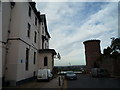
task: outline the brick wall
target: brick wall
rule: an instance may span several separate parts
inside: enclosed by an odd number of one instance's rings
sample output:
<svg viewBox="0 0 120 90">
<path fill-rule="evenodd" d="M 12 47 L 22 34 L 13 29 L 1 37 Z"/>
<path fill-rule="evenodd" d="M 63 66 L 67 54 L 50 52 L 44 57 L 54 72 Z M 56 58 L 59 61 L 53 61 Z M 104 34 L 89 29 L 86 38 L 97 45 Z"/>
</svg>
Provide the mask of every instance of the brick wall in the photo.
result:
<svg viewBox="0 0 120 90">
<path fill-rule="evenodd" d="M 120 56 L 119 55 L 115 58 L 112 57 L 112 55 L 107 55 L 109 56 L 103 55 L 101 60 L 99 64 L 100 64 L 100 68 L 104 68 L 108 70 L 110 74 L 110 75 L 114 77 L 115 76 L 120 76 Z"/>
</svg>

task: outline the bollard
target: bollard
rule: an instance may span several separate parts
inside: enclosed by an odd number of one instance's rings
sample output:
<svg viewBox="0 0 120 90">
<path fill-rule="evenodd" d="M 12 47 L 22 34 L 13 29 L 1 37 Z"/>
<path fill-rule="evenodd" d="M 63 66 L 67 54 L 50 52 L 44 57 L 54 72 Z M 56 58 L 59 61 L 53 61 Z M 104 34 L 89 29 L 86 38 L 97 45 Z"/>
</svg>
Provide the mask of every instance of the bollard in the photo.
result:
<svg viewBox="0 0 120 90">
<path fill-rule="evenodd" d="M 59 79 L 59 87 L 61 84 L 60 79 L 60 75 L 58 79 Z"/>
</svg>

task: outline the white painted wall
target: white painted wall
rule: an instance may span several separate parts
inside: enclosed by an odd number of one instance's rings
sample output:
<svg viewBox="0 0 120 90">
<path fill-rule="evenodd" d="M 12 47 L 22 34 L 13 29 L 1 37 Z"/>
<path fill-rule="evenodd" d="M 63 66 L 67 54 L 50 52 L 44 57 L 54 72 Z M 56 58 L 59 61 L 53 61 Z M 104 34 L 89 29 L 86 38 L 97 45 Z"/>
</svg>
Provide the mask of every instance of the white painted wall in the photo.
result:
<svg viewBox="0 0 120 90">
<path fill-rule="evenodd" d="M 22 42 L 20 42 L 19 47 L 19 53 L 18 60 L 18 64 L 17 69 L 18 67 L 17 74 L 17 81 L 18 81 L 28 78 L 33 77 L 33 72 L 36 71 L 37 71 L 37 54 L 36 57 L 36 62 L 34 65 L 33 61 L 34 63 L 34 52 L 37 52 L 37 50 L 31 47 L 30 47 L 24 43 Z M 26 48 L 29 48 L 30 49 L 29 54 L 29 64 L 28 71 L 25 70 L 25 66 L 26 52 Z M 22 59 L 22 63 L 21 61 Z"/>
<path fill-rule="evenodd" d="M 9 46 L 10 51 L 9 52 L 7 60 L 8 60 L 7 64 L 8 70 L 7 69 L 8 73 L 6 73 L 7 77 L 8 77 L 7 80 L 11 80 L 18 81 L 23 80 L 28 78 L 33 77 L 33 72 L 36 71 L 37 71 L 37 54 L 36 57 L 36 61 L 35 65 L 33 62 L 34 58 L 34 52 L 37 52 L 37 50 L 31 47 L 30 47 L 21 41 L 9 41 L 13 44 Z M 26 48 L 29 48 L 30 49 L 29 54 L 29 64 L 28 71 L 25 70 L 26 53 Z M 11 77 L 13 76 L 16 78 Z"/>
<path fill-rule="evenodd" d="M 18 7 L 14 7 L 11 12 L 11 17 L 10 14 L 7 12 L 10 12 L 11 6 L 10 8 L 10 4 L 11 3 L 7 2 L 3 4 L 3 7 L 6 7 L 3 9 L 3 13 L 6 13 L 2 15 L 7 17 L 4 17 L 3 20 L 3 25 L 6 25 L 2 27 L 5 28 L 5 32 L 4 33 L 3 31 L 3 36 L 4 34 L 7 35 L 3 37 L 4 39 L 11 38 L 17 38 L 19 36 L 19 32 L 20 26 L 19 27 L 20 23 L 20 17 L 21 19 L 20 14 L 20 12 L 17 12 L 21 9 Z M 6 68 L 5 75 L 5 80 L 11 81 L 13 85 L 14 83 L 15 85 L 16 79 L 17 67 L 18 53 L 19 45 L 19 41 L 13 40 L 11 41 L 9 41 L 7 45 L 8 45 L 8 51 L 5 61 L 6 59 L 6 67 L 4 66 Z M 9 32 L 7 31 L 10 30 L 10 31 L 9 35 L 5 34 Z M 11 23 L 10 20 L 10 16 L 11 18 Z M 4 52 L 3 55 L 5 55 Z M 4 29 L 2 30 L 4 31 Z"/>
<path fill-rule="evenodd" d="M 14 80 L 15 81 L 16 80 L 17 66 L 18 56 L 18 52 L 17 52 L 19 48 L 19 43 L 21 42 L 17 41 L 13 40 L 15 41 L 9 41 L 8 46 L 9 44 L 9 47 L 7 55 L 7 60 L 6 65 L 7 63 L 7 69 L 5 74 L 6 76 L 6 80 Z"/>
<path fill-rule="evenodd" d="M 2 43 L 0 42 L 0 90 L 2 89 L 2 79 L 1 81 L 2 77 Z M 2 40 L 2 3 L 0 1 L 0 41 L 3 41 Z"/>
<path fill-rule="evenodd" d="M 40 23 L 38 29 L 39 27 L 38 32 L 39 32 L 38 35 L 38 49 L 42 49 L 42 23 Z"/>
<path fill-rule="evenodd" d="M 22 8 L 21 10 L 21 6 L 19 6 L 19 3 L 15 3 L 15 5 L 13 9 L 12 8 L 11 22 L 10 34 L 9 38 L 16 38 L 20 36 L 21 24 L 23 23 L 22 20 L 23 16 L 22 18 L 21 12 Z"/>
<path fill-rule="evenodd" d="M 33 77 L 33 72 L 36 71 L 37 71 L 37 65 L 34 65 L 33 62 L 34 57 L 33 54 L 34 56 L 34 51 L 37 52 L 37 47 L 38 43 L 39 42 L 35 43 L 34 42 L 34 31 L 36 31 L 38 35 L 38 27 L 37 28 L 34 24 L 35 15 L 33 11 L 32 11 L 31 15 L 31 19 L 28 15 L 29 5 L 29 3 L 25 2 L 24 3 L 22 2 L 17 3 L 19 2 L 15 3 L 15 7 L 12 10 L 11 23 L 11 27 L 10 27 L 11 32 L 9 38 L 20 38 L 26 42 L 26 43 L 23 42 L 19 40 L 10 40 L 8 45 L 9 47 L 9 49 L 7 59 L 7 65 L 8 69 L 6 73 L 7 80 L 11 80 L 14 84 L 17 80 L 18 81 L 32 77 Z M 26 52 L 26 48 L 30 48 L 29 59 L 29 69 L 27 72 L 25 69 L 25 64 Z M 29 22 L 31 26 L 30 37 L 29 39 L 27 36 L 28 22 Z M 38 42 L 38 38 L 39 37 L 37 35 L 37 40 Z M 37 59 L 37 53 L 36 54 L 36 61 Z M 29 47 L 29 45 L 32 46 L 34 47 Z M 22 59 L 22 64 L 21 62 Z"/>
<path fill-rule="evenodd" d="M 8 31 L 10 27 L 10 16 L 11 12 L 10 3 L 8 2 L 2 2 L 2 35 L 1 34 L 0 36 L 2 36 L 2 39 L 1 41 L 6 42 L 7 42 L 8 36 Z M 2 65 L 3 77 L 4 75 L 5 68 L 6 54 L 6 45 L 4 44 L 2 44 L 2 63 L 3 67 Z"/>
<path fill-rule="evenodd" d="M 45 37 L 48 38 L 48 43 L 45 39 L 43 46 L 44 44 L 43 48 L 44 47 L 43 49 L 49 49 L 49 39 L 47 34 L 45 30 L 45 28 L 44 21 L 42 25 L 41 23 L 41 35 L 47 36 Z M 43 27 L 43 28 L 42 29 L 42 27 Z M 47 46 L 47 47 L 46 48 L 46 46 Z M 42 47 L 41 46 L 41 48 L 42 48 Z"/>
<path fill-rule="evenodd" d="M 36 31 L 37 33 L 37 40 L 38 42 L 38 25 L 37 28 L 34 22 L 35 22 L 35 15 L 32 9 L 31 19 L 28 15 L 29 5 L 30 4 L 23 2 L 25 3 L 19 2 L 21 3 L 16 3 L 20 8 L 21 6 L 20 14 L 21 12 L 21 18 L 22 16 L 21 20 L 20 29 L 20 38 L 21 38 L 32 45 L 34 45 L 37 49 L 37 43 L 39 42 L 35 43 L 34 42 L 34 31 Z M 27 37 L 27 33 L 28 27 L 27 29 L 28 26 L 28 22 L 31 26 L 30 34 L 30 38 Z"/>
<path fill-rule="evenodd" d="M 7 45 L 8 49 L 8 53 L 7 54 L 5 52 L 6 49 L 3 50 L 3 54 L 4 60 L 3 58 L 3 65 L 4 69 L 3 70 L 5 69 L 5 65 L 4 64 L 6 63 L 5 80 L 7 80 L 11 82 L 11 85 L 15 85 L 17 80 L 18 81 L 23 80 L 28 78 L 33 77 L 33 73 L 39 69 L 37 68 L 50 68 L 52 71 L 53 66 L 52 65 L 53 60 L 52 59 L 52 53 L 39 53 L 37 51 L 38 49 L 42 49 L 42 31 L 42 27 L 44 27 L 44 25 L 37 23 L 38 26 L 35 25 L 35 18 L 36 16 L 32 9 L 31 18 L 28 16 L 29 4 L 28 2 L 16 2 L 14 8 L 11 10 L 9 1 L 8 3 L 4 3 L 3 8 L 4 6 L 3 13 L 3 37 L 4 39 L 2 40 L 6 41 L 8 37 L 9 39 L 14 38 L 20 38 L 25 41 L 25 42 L 18 40 L 9 40 Z M 28 48 L 30 49 L 29 56 L 29 66 L 28 71 L 25 70 L 26 48 Z M 31 25 L 30 38 L 27 37 L 28 23 Z M 47 56 L 48 58 L 48 66 L 46 67 L 44 67 L 44 57 Z M 35 30 L 37 33 L 37 39 L 35 44 L 34 42 L 34 34 Z M 35 64 L 33 63 L 34 57 L 34 52 L 37 52 L 36 55 L 36 62 Z M 48 47 L 46 49 L 50 48 L 49 47 L 49 40 L 47 43 L 45 40 L 44 47 L 45 50 L 45 42 Z M 45 29 L 44 28 L 44 33 L 43 35 L 46 36 Z M 8 34 L 8 30 L 10 30 L 10 34 Z M 11 23 L 10 20 L 10 16 L 11 18 Z M 5 61 L 6 59 L 6 62 L 4 62 Z M 10 14 L 11 12 L 11 16 Z M 5 56 L 6 54 L 7 56 Z"/>
<path fill-rule="evenodd" d="M 118 2 L 118 36 L 120 39 L 120 2 Z"/>
</svg>

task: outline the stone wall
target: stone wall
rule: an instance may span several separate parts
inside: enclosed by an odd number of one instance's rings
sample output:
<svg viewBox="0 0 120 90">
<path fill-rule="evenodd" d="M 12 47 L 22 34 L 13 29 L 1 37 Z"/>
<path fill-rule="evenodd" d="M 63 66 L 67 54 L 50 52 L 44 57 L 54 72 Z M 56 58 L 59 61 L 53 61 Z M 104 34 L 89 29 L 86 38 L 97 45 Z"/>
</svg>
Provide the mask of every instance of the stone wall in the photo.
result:
<svg viewBox="0 0 120 90">
<path fill-rule="evenodd" d="M 100 68 L 104 68 L 108 70 L 110 74 L 110 76 L 114 76 L 112 77 L 116 76 L 120 76 L 120 56 L 119 55 L 115 58 L 114 59 L 112 55 L 102 55 L 102 57 L 99 63 Z"/>
</svg>

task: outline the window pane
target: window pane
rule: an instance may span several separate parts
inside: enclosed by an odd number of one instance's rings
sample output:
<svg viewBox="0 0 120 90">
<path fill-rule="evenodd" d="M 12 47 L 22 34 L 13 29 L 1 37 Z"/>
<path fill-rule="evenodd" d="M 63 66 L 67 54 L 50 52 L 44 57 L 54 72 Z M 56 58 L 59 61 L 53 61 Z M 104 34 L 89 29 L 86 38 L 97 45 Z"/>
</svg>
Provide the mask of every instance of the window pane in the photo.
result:
<svg viewBox="0 0 120 90">
<path fill-rule="evenodd" d="M 37 18 L 35 16 L 35 24 L 37 27 Z"/>
<path fill-rule="evenodd" d="M 31 18 L 31 7 L 29 5 L 29 12 L 28 13 Z"/>
<path fill-rule="evenodd" d="M 29 50 L 30 49 L 26 48 L 26 60 L 25 65 L 25 69 L 28 70 L 29 57 Z"/>
<path fill-rule="evenodd" d="M 46 56 L 44 59 L 44 66 L 47 66 L 48 62 L 48 60 Z"/>
<path fill-rule="evenodd" d="M 27 36 L 30 37 L 30 32 L 31 26 L 28 22 L 28 27 Z"/>
<path fill-rule="evenodd" d="M 37 33 L 35 30 L 34 42 L 36 43 Z"/>
<path fill-rule="evenodd" d="M 36 57 L 36 52 L 34 52 L 34 63 L 35 65 Z"/>
</svg>

